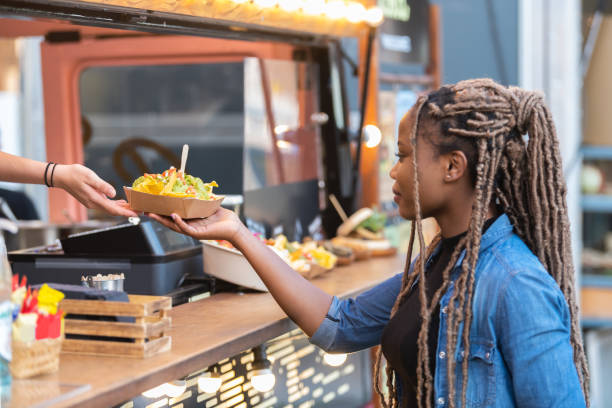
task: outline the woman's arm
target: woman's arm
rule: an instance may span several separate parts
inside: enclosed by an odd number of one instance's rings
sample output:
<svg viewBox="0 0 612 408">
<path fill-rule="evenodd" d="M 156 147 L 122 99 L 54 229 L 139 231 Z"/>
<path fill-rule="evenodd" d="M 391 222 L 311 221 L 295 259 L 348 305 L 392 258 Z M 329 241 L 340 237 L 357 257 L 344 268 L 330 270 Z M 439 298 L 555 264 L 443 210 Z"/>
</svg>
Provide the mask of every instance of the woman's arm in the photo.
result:
<svg viewBox="0 0 612 408">
<path fill-rule="evenodd" d="M 45 170 L 47 170 L 46 181 L 65 190 L 88 208 L 94 208 L 102 210 L 114 215 L 127 216 L 136 216 L 137 214 L 130 209 L 124 200 L 113 201 L 108 198 L 114 197 L 116 193 L 113 187 L 101 179 L 91 170 L 79 164 L 64 165 L 60 164 L 47 166 L 47 163 L 37 161 L 9 154 L 4 152 L 0 152 L 0 180 L 9 182 L 33 184 L 45 184 Z"/>
<path fill-rule="evenodd" d="M 184 233 L 198 239 L 221 239 L 228 240 L 244 254 L 278 303 L 288 316 L 310 337 L 313 343 L 328 351 L 355 351 L 379 344 L 382 331 L 388 321 L 391 309 L 399 292 L 402 274 L 397 275 L 366 292 L 354 299 L 339 300 L 326 293 L 305 279 L 288 265 L 245 227 L 233 212 L 225 209 L 220 209 L 209 218 L 184 221 L 174 213 L 172 219 L 149 214 L 153 218 L 178 232 Z"/>
<path fill-rule="evenodd" d="M 573 350 L 570 340 L 570 327 L 569 310 L 563 295 L 553 279 L 543 270 L 535 270 L 521 271 L 509 277 L 498 300 L 498 317 L 495 322 L 501 351 L 512 377 L 515 399 L 518 407 L 561 407 L 574 408 L 585 407 L 585 402 L 573 356 Z"/>
<path fill-rule="evenodd" d="M 258 274 L 277 302 L 289 317 L 309 336 L 313 335 L 323 320 L 332 302 L 332 297 L 314 285 L 309 282 L 293 269 L 247 229 L 232 211 L 221 208 L 213 215 L 205 219 L 199 219 L 184 221 L 174 213 L 172 219 L 161 217 L 154 214 L 149 214 L 152 218 L 174 230 L 191 236 L 197 239 L 226 239 L 242 252 Z"/>
<path fill-rule="evenodd" d="M 286 313 L 309 337 L 313 335 L 323 320 L 332 302 L 332 297 L 308 281 L 293 269 L 247 229 L 244 225 L 240 224 L 239 230 L 232 243 L 241 251 L 258 274 L 276 301 Z M 183 221 L 179 220 L 177 224 Z"/>
</svg>

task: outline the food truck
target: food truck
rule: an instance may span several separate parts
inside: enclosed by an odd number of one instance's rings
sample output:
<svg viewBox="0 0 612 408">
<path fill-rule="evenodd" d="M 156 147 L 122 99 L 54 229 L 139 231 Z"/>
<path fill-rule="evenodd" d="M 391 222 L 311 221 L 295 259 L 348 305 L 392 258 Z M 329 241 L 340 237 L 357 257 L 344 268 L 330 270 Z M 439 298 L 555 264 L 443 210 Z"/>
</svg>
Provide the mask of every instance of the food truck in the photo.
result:
<svg viewBox="0 0 612 408">
<path fill-rule="evenodd" d="M 189 144 L 188 173 L 219 183 L 218 191 L 226 196 L 225 206 L 237 210 L 250 229 L 266 238 L 282 234 L 292 240 L 332 238 L 341 222 L 341 209 L 348 214 L 377 201 L 376 148 L 363 147 L 363 126 L 377 124 L 376 28 L 384 17 L 374 1 L 275 0 L 158 0 L 54 1 L 10 0 L 0 3 L 0 38 L 39 37 L 46 161 L 85 164 L 120 191 L 143 173 L 160 173 L 170 166 L 179 167 L 181 146 Z M 202 244 L 144 220 L 107 224 L 105 228 L 66 237 L 59 248 L 25 248 L 10 254 L 14 273 L 26 274 L 32 282 L 79 283 L 84 274 L 122 272 L 130 304 L 140 311 L 128 322 L 99 323 L 86 329 L 67 319 L 66 332 L 86 338 L 65 340 L 57 371 L 27 380 L 13 379 L 12 406 L 261 407 L 363 406 L 372 399 L 369 352 L 340 356 L 327 355 L 312 345 L 265 292 L 227 276 L 217 279 L 209 273 L 224 258 L 223 270 L 240 271 L 247 264 L 218 249 L 203 254 Z M 325 273 L 312 282 L 339 297 L 354 296 L 398 272 L 404 262 L 399 256 L 366 259 Z M 89 212 L 63 191 L 48 189 L 49 221 L 81 223 L 101 215 Z M 70 313 L 101 314 L 108 304 L 85 311 L 68 301 L 63 308 Z M 349 115 L 347 88 L 357 87 L 357 114 Z M 116 324 L 146 333 L 125 335 Z M 355 55 L 347 55 L 347 42 L 353 41 Z"/>
</svg>

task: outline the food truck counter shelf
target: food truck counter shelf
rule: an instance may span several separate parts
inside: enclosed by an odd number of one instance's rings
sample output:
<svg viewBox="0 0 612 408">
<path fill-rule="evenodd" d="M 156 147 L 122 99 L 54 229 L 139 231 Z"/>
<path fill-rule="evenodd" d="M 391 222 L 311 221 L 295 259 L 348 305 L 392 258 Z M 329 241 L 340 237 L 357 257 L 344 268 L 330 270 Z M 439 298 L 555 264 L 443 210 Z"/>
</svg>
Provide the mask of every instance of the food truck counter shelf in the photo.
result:
<svg viewBox="0 0 612 408">
<path fill-rule="evenodd" d="M 168 312 L 173 321 L 170 332 L 173 342 L 171 351 L 140 360 L 61 353 L 59 372 L 42 377 L 46 381 L 54 381 L 58 383 L 81 384 L 90 388 L 64 401 L 49 404 L 53 407 L 106 407 L 116 405 L 160 384 L 179 378 L 292 330 L 296 327 L 283 312 L 269 293 L 251 293 L 247 294 L 223 293 L 199 301 L 178 306 Z M 397 256 L 352 263 L 348 266 L 340 267 L 311 282 L 328 293 L 341 297 L 355 296 L 401 271 L 405 257 Z M 10 406 L 21 407 L 21 401 L 13 400 Z M 14 380 L 15 386 L 22 387 L 21 380 Z"/>
</svg>

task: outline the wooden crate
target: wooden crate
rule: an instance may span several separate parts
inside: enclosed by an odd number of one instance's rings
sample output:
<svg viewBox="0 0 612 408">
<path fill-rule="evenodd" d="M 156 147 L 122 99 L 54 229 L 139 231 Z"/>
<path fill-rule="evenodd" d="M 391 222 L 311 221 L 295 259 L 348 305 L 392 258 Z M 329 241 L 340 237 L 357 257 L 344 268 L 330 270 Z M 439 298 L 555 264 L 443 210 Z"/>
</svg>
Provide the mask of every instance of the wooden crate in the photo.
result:
<svg viewBox="0 0 612 408">
<path fill-rule="evenodd" d="M 170 350 L 171 346 L 171 337 L 166 334 L 171 325 L 171 319 L 166 313 L 172 307 L 171 298 L 157 296 L 129 295 L 129 302 L 118 302 L 95 300 L 81 300 L 65 299 L 60 304 L 60 308 L 68 314 L 135 317 L 135 323 L 73 319 L 65 319 L 65 334 L 97 336 L 131 339 L 135 342 L 124 342 L 111 340 L 77 339 L 66 338 L 62 345 L 62 352 L 81 353 L 100 355 L 110 355 L 143 358 Z"/>
</svg>

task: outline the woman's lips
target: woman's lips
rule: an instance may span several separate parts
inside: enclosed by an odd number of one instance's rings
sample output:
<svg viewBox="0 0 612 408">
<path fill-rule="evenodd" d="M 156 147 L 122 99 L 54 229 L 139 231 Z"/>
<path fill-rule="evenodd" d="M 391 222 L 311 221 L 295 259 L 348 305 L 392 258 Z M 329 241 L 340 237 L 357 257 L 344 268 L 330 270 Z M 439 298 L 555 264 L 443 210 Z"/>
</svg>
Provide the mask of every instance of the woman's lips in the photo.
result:
<svg viewBox="0 0 612 408">
<path fill-rule="evenodd" d="M 399 203 L 400 197 L 401 199 L 401 194 L 394 189 L 393 191 L 394 197 L 394 201 L 397 203 Z"/>
</svg>

